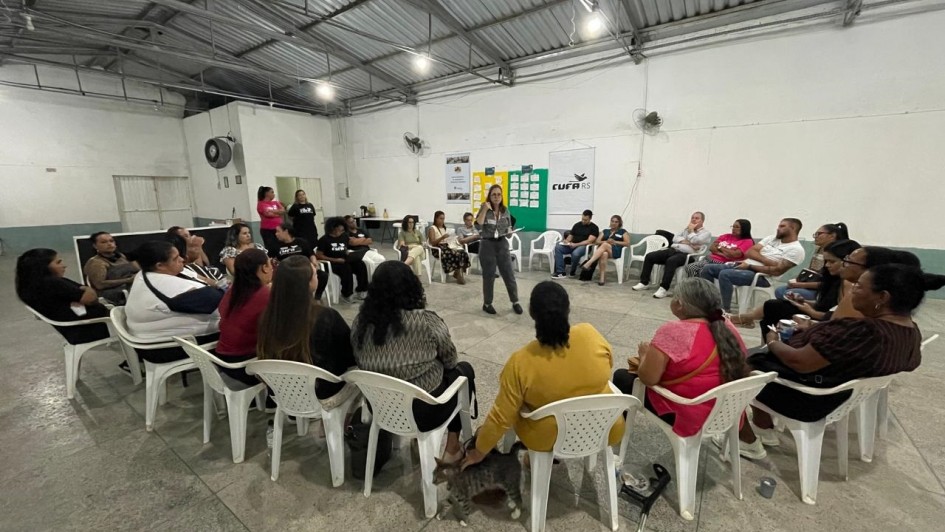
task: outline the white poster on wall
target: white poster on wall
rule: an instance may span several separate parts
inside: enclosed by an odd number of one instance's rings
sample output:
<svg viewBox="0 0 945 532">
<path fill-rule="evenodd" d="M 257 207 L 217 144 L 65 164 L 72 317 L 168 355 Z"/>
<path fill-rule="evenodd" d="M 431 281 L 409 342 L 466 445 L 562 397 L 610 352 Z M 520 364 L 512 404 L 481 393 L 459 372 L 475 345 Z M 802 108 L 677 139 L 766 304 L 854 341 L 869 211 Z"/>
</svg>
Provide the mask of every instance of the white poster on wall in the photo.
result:
<svg viewBox="0 0 945 532">
<path fill-rule="evenodd" d="M 594 195 L 595 148 L 584 148 L 579 149 L 558 151 L 549 153 L 548 214 L 580 214 L 586 209 L 593 209 Z"/>
<path fill-rule="evenodd" d="M 446 202 L 452 204 L 460 204 L 469 203 L 471 198 L 470 181 L 470 170 L 469 153 L 460 153 L 446 155 L 445 175 L 446 195 Z"/>
</svg>

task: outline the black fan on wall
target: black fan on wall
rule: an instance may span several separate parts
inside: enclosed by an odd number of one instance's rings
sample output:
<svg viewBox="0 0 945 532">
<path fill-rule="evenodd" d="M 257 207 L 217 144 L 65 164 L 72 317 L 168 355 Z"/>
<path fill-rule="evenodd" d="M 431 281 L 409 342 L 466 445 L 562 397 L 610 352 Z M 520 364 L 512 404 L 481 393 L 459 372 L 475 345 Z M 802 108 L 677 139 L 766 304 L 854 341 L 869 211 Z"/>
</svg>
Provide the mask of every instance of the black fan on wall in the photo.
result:
<svg viewBox="0 0 945 532">
<path fill-rule="evenodd" d="M 215 137 L 210 139 L 205 143 L 204 154 L 208 164 L 213 167 L 219 169 L 226 167 L 232 159 L 233 151 L 231 144 L 235 144 L 236 140 L 231 136 L 225 136 Z"/>
<path fill-rule="evenodd" d="M 656 111 L 648 112 L 644 109 L 636 109 L 633 113 L 633 121 L 637 128 L 649 135 L 655 135 L 659 133 L 663 120 Z"/>
<path fill-rule="evenodd" d="M 406 146 L 411 153 L 418 155 L 422 152 L 423 146 L 421 139 L 417 136 L 410 132 L 405 132 L 403 136 L 404 141 Z"/>
</svg>

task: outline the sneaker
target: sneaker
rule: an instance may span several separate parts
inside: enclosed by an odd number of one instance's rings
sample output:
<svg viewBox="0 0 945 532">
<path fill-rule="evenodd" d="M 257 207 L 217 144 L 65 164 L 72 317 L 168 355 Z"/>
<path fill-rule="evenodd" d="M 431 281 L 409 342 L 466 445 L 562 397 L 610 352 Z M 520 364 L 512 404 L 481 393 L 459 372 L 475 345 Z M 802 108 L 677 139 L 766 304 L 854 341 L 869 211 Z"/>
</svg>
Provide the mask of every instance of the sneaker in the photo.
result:
<svg viewBox="0 0 945 532">
<path fill-rule="evenodd" d="M 763 429 L 751 424 L 752 429 L 756 436 L 757 440 L 760 440 L 765 447 L 777 447 L 780 445 L 780 441 L 778 437 L 778 431 L 774 429 Z"/>
<path fill-rule="evenodd" d="M 558 280 L 565 279 L 567 276 L 563 273 L 556 273 L 552 275 L 552 279 L 554 280 Z"/>
<path fill-rule="evenodd" d="M 739 440 L 739 455 L 744 458 L 752 460 L 758 460 L 766 458 L 767 454 L 761 439 L 756 437 L 755 441 L 751 444 Z M 716 435 L 712 437 L 712 442 L 720 451 L 720 456 L 724 462 L 728 460 L 728 450 L 723 448 L 724 439 L 722 435 Z"/>
<path fill-rule="evenodd" d="M 647 289 L 648 285 L 641 282 L 639 283 L 638 283 L 632 287 L 632 290 L 637 291 L 643 290 Z"/>
<path fill-rule="evenodd" d="M 350 304 L 354 304 L 357 302 L 354 295 L 351 295 L 347 296 L 342 296 L 341 299 L 344 303 Z"/>
<path fill-rule="evenodd" d="M 655 298 L 660 299 L 664 298 L 668 296 L 668 291 L 662 287 L 659 287 L 657 291 L 654 293 L 652 297 Z"/>
<path fill-rule="evenodd" d="M 362 301 L 366 299 L 367 295 L 367 291 L 359 291 L 361 292 L 356 292 L 355 297 L 358 300 Z"/>
</svg>

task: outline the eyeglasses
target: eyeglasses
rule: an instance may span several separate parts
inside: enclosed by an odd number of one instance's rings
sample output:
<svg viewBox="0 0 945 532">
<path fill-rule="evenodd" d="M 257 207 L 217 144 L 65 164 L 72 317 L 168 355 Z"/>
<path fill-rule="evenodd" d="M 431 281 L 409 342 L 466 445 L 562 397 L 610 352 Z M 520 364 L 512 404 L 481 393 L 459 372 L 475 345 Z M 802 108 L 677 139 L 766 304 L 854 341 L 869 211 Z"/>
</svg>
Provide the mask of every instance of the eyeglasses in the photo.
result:
<svg viewBox="0 0 945 532">
<path fill-rule="evenodd" d="M 821 235 L 827 234 L 831 234 L 825 231 L 818 231 L 814 233 L 813 232 L 813 237 L 815 238 Z"/>
<path fill-rule="evenodd" d="M 865 268 L 869 266 L 864 263 L 857 262 L 850 260 L 850 256 L 848 255 L 842 259 L 842 261 L 845 266 L 848 265 L 856 265 Z"/>
</svg>

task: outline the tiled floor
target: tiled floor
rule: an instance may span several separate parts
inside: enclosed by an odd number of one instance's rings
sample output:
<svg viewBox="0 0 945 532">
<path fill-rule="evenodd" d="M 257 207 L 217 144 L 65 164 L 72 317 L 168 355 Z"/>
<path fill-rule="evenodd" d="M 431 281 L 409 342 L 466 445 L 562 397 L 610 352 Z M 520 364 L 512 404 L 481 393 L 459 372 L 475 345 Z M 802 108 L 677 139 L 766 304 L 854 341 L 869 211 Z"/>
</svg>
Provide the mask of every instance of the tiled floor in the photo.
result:
<svg viewBox="0 0 945 532">
<path fill-rule="evenodd" d="M 75 400 L 66 400 L 60 337 L 48 326 L 30 317 L 15 297 L 12 284 L 15 258 L 0 258 L 0 340 L 0 530 L 390 530 L 459 530 L 458 522 L 424 519 L 416 471 L 406 454 L 391 461 L 376 481 L 371 498 L 362 497 L 362 483 L 347 477 L 343 487 L 331 488 L 325 441 L 287 433 L 279 482 L 271 482 L 264 434 L 267 419 L 260 412 L 251 412 L 245 464 L 231 462 L 227 423 L 215 422 L 210 445 L 201 445 L 201 387 L 196 374 L 186 389 L 176 377 L 170 381 L 167 404 L 159 409 L 154 433 L 144 432 L 144 390 L 116 368 L 121 357 L 110 351 L 93 351 L 84 360 Z M 945 379 L 945 340 L 927 348 L 920 370 L 897 378 L 890 394 L 892 414 L 888 439 L 878 443 L 873 463 L 859 462 L 855 437 L 851 437 L 850 480 L 839 480 L 833 431 L 826 434 L 817 506 L 800 503 L 795 445 L 789 436 L 762 461 L 741 461 L 745 500 L 733 498 L 729 469 L 710 448 L 702 452 L 696 520 L 684 521 L 677 514 L 673 483 L 646 523 L 649 530 L 816 530 L 855 531 L 894 527 L 905 530 L 942 530 L 945 513 L 945 436 L 941 384 Z M 509 353 L 534 337 L 530 318 L 513 314 L 498 283 L 495 318 L 480 312 L 480 278 L 474 275 L 467 286 L 434 284 L 427 292 L 429 306 L 446 320 L 462 356 L 476 367 L 481 409 L 487 411 L 495 398 L 497 377 Z M 647 340 L 662 322 L 671 318 L 667 303 L 615 284 L 604 286 L 562 280 L 572 297 L 572 323 L 589 321 L 608 337 L 615 349 L 615 366 L 620 367 L 639 341 Z M 602 469 L 586 474 L 576 465 L 555 467 L 548 516 L 548 530 L 604 530 L 599 504 Z M 656 461 L 674 470 L 669 444 L 656 428 L 640 422 L 632 441 L 631 463 L 641 469 Z M 498 531 L 528 529 L 528 512 L 514 522 L 503 508 L 480 508 L 471 518 L 470 529 Z M 926 335 L 945 331 L 945 301 L 928 301 L 917 318 Z M 523 302 L 534 285 L 548 276 L 535 270 L 518 275 Z M 773 499 L 764 499 L 753 490 L 762 476 L 772 476 L 779 482 Z M 628 503 L 621 501 L 621 530 L 635 530 L 638 514 Z M 357 308 L 343 305 L 338 309 L 350 321 Z M 757 343 L 757 329 L 745 338 L 751 346 Z"/>
</svg>

